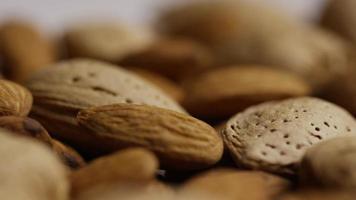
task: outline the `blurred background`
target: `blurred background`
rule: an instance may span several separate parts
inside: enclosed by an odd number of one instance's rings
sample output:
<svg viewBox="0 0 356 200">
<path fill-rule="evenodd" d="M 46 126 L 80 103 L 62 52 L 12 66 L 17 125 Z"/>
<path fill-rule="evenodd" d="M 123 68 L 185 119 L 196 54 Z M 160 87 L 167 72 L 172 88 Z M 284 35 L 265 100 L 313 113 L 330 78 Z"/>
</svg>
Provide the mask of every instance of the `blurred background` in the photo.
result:
<svg viewBox="0 0 356 200">
<path fill-rule="evenodd" d="M 190 0 L 109 0 L 61 1 L 53 0 L 0 0 L 0 22 L 6 20 L 10 17 L 15 16 L 19 18 L 25 18 L 34 22 L 46 30 L 55 31 L 61 31 L 67 25 L 74 22 L 98 18 L 119 19 L 123 21 L 135 24 L 144 24 L 151 23 L 159 12 L 167 7 L 177 4 L 182 4 L 194 1 Z M 283 10 L 291 16 L 301 20 L 312 21 L 317 20 L 326 0 L 246 0 L 250 2 L 263 2 L 272 6 Z"/>
</svg>

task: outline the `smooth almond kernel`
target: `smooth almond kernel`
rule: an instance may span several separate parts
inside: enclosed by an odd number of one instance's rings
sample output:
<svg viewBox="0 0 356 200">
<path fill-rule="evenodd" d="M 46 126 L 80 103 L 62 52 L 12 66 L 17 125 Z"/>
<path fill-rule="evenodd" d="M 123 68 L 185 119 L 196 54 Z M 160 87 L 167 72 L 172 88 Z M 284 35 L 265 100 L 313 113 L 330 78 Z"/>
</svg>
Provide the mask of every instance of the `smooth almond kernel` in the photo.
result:
<svg viewBox="0 0 356 200">
<path fill-rule="evenodd" d="M 11 115 L 16 116 L 27 116 L 30 111 L 32 106 L 33 100 L 33 98 L 30 92 L 25 88 L 20 85 L 13 82 L 1 79 L 0 80 L 0 116 L 7 116 Z"/>
<path fill-rule="evenodd" d="M 199 120 L 188 115 L 157 107 L 141 105 L 117 104 L 91 108 L 80 111 L 77 117 L 79 124 L 87 129 L 88 134 L 95 136 L 95 142 L 101 144 L 100 148 L 105 148 L 120 149 L 132 146 L 138 146 L 146 148 L 154 152 L 158 157 L 163 166 L 168 168 L 180 170 L 189 169 L 198 169 L 205 168 L 214 164 L 221 158 L 223 149 L 222 140 L 213 128 L 207 124 Z"/>
<path fill-rule="evenodd" d="M 109 184 L 118 182 L 122 182 L 122 183 L 134 181 L 135 182 L 146 182 L 154 179 L 155 174 L 158 167 L 158 162 L 155 156 L 150 152 L 144 149 L 136 148 L 124 150 L 104 157 L 99 158 L 93 161 L 86 166 L 76 171 L 73 171 L 71 175 L 72 189 L 73 195 L 76 195 L 84 191 L 96 186 L 104 184 Z"/>
</svg>

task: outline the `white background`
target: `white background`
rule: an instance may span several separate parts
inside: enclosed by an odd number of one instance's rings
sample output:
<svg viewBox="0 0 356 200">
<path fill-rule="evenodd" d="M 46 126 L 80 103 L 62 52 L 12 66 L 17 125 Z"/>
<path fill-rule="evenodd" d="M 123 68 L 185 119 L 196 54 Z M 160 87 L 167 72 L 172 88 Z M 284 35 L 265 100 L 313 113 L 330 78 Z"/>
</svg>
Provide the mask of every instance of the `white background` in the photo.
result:
<svg viewBox="0 0 356 200">
<path fill-rule="evenodd" d="M 24 18 L 37 24 L 42 28 L 50 32 L 56 32 L 62 30 L 66 26 L 77 21 L 92 19 L 115 19 L 135 24 L 142 24 L 151 23 L 160 10 L 164 9 L 173 4 L 178 4 L 186 2 L 191 2 L 194 0 L 108 0 L 0 0 L 0 22 L 16 16 L 18 18 Z M 325 1 L 326 0 L 258 0 L 260 1 L 282 9 L 293 16 L 303 20 L 315 20 Z"/>
</svg>

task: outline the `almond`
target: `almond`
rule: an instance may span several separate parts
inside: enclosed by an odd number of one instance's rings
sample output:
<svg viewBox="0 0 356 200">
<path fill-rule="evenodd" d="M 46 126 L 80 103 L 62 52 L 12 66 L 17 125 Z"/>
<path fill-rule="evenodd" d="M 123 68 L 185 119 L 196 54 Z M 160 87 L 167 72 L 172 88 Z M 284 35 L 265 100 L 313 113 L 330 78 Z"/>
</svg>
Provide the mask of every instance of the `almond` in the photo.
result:
<svg viewBox="0 0 356 200">
<path fill-rule="evenodd" d="M 208 172 L 206 172 L 193 178 L 183 185 L 179 192 L 183 199 L 211 199 L 234 200 L 272 200 L 278 194 L 287 189 L 289 185 L 288 181 L 273 175 L 256 171 L 239 171 L 231 169 L 215 169 Z"/>
<path fill-rule="evenodd" d="M 88 129 L 87 134 L 91 136 L 95 142 L 101 144 L 100 147 L 109 150 L 124 148 L 132 146 L 140 146 L 149 149 L 155 153 L 164 167 L 181 170 L 188 169 L 196 169 L 205 168 L 214 164 L 221 158 L 223 149 L 222 141 L 214 129 L 205 123 L 188 115 L 156 107 L 142 105 L 116 104 L 112 105 L 91 108 L 80 111 L 77 118 L 80 125 Z"/>
<path fill-rule="evenodd" d="M 164 31 L 170 35 L 193 38 L 205 45 L 215 54 L 220 65 L 225 65 L 244 64 L 248 63 L 274 67 L 289 71 L 299 75 L 311 84 L 316 91 L 323 89 L 329 81 L 333 80 L 339 75 L 346 73 L 349 48 L 345 41 L 330 33 L 320 29 L 297 22 L 283 13 L 268 8 L 260 4 L 252 4 L 251 2 L 235 1 L 215 1 L 211 2 L 197 2 L 193 3 L 173 9 L 162 16 L 159 24 Z"/>
<path fill-rule="evenodd" d="M 44 145 L 36 141 L 23 137 L 14 136 L 4 130 L 0 130 L 0 139 L 1 143 L 0 148 L 0 154 L 2 161 L 5 164 L 0 165 L 0 177 L 3 182 L 1 185 L 0 195 L 0 199 L 23 200 L 23 199 L 34 200 L 69 200 L 69 185 L 67 177 L 67 170 L 57 157 Z"/>
<path fill-rule="evenodd" d="M 184 85 L 187 93 L 187 97 L 183 103 L 187 110 L 194 115 L 204 118 L 213 118 L 223 119 L 232 115 L 252 105 L 267 101 L 297 96 L 303 96 L 310 93 L 310 87 L 300 78 L 290 73 L 278 70 L 255 66 L 234 66 L 215 69 L 196 76 Z"/>
<path fill-rule="evenodd" d="M 155 156 L 150 152 L 146 150 L 138 148 L 132 148 L 114 153 L 110 155 L 99 158 L 93 161 L 86 166 L 76 171 L 73 171 L 71 175 L 72 191 L 74 196 L 84 191 L 96 186 L 103 184 L 107 184 L 120 182 L 124 183 L 134 181 L 141 182 L 146 182 L 154 179 L 155 174 L 158 167 L 158 162 Z"/>
<path fill-rule="evenodd" d="M 144 79 L 150 82 L 159 88 L 173 99 L 178 102 L 181 103 L 185 97 L 185 93 L 183 89 L 177 84 L 170 80 L 160 75 L 150 71 L 138 68 L 130 68 L 130 70 Z"/>
<path fill-rule="evenodd" d="M 0 47 L 5 63 L 5 73 L 6 77 L 17 82 L 21 82 L 25 80 L 33 73 L 38 70 L 47 66 L 52 63 L 56 60 L 56 53 L 53 44 L 38 31 L 36 26 L 35 28 L 32 24 L 26 22 L 16 21 L 11 21 L 4 24 L 0 29 L 0 39 L 1 47 Z"/>
<path fill-rule="evenodd" d="M 30 92 L 25 88 L 13 82 L 1 79 L 0 80 L 0 116 L 7 116 L 11 115 L 16 116 L 25 116 L 30 112 L 32 105 L 33 98 Z"/>
<path fill-rule="evenodd" d="M 0 117 L 0 128 L 6 129 L 12 133 L 23 136 L 34 138 L 50 147 L 62 160 L 65 164 L 72 168 L 76 168 L 84 166 L 85 162 L 81 156 L 73 149 L 52 138 L 47 132 L 46 130 L 40 123 L 33 119 L 25 117 L 9 116 Z"/>
<path fill-rule="evenodd" d="M 101 23 L 85 23 L 74 26 L 66 33 L 65 38 L 69 53 L 71 57 L 85 57 L 97 59 L 111 62 L 115 62 L 127 55 L 139 51 L 149 45 L 153 39 L 153 34 L 146 30 L 134 28 L 125 25 L 108 22 Z"/>
<path fill-rule="evenodd" d="M 356 34 L 355 30 L 356 22 L 356 15 L 353 8 L 356 6 L 356 4 L 354 0 L 329 0 L 324 11 L 321 22 L 323 26 L 337 33 L 345 38 L 349 40 L 354 44 L 356 44 Z"/>
<path fill-rule="evenodd" d="M 251 107 L 231 118 L 222 132 L 224 141 L 235 161 L 237 165 L 241 165 L 248 168 L 264 170 L 281 174 L 294 174 L 299 167 L 302 157 L 307 149 L 318 143 L 327 139 L 354 134 L 356 127 L 356 121 L 350 114 L 340 107 L 320 99 L 309 97 L 303 97 L 301 98 L 295 98 L 282 101 L 270 102 Z"/>
<path fill-rule="evenodd" d="M 158 73 L 163 75 L 171 79 L 178 81 L 212 67 L 214 61 L 213 56 L 205 47 L 192 40 L 172 38 L 170 39 L 165 39 L 158 41 L 154 43 L 150 46 L 143 50 L 135 54 L 130 55 L 125 58 L 121 61 L 119 63 L 125 66 L 131 66 L 138 67 Z"/>
<path fill-rule="evenodd" d="M 356 154 L 356 136 L 350 136 L 348 137 L 341 137 L 328 140 L 320 143 L 307 150 L 303 159 L 301 163 L 300 176 L 303 184 L 308 185 L 314 184 L 318 186 L 324 186 L 330 188 L 339 188 L 343 189 L 347 188 L 352 189 L 356 188 L 356 174 L 355 170 L 356 164 L 355 160 Z"/>
<path fill-rule="evenodd" d="M 43 124 L 50 133 L 79 150 L 95 154 L 97 149 L 88 148 L 89 135 L 79 128 L 75 119 L 78 111 L 93 106 L 98 106 L 117 103 L 138 104 L 146 104 L 174 110 L 180 112 L 185 112 L 178 104 L 153 85 L 133 74 L 117 66 L 108 64 L 103 62 L 85 59 L 76 59 L 74 60 L 64 61 L 51 67 L 37 73 L 26 83 L 28 87 L 34 95 L 35 102 L 33 107 L 32 116 Z"/>
</svg>

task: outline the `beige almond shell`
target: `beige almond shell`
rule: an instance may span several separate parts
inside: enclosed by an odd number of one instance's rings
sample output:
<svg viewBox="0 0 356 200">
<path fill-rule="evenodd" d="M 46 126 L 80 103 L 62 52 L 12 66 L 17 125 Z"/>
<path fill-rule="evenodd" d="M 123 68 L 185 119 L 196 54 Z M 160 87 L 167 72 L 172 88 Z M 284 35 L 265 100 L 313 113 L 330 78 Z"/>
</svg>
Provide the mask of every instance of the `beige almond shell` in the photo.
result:
<svg viewBox="0 0 356 200">
<path fill-rule="evenodd" d="M 111 62 L 115 62 L 130 54 L 140 51 L 153 42 L 154 35 L 147 30 L 146 30 L 129 27 L 123 24 L 118 24 L 107 22 L 98 22 L 94 23 L 85 23 L 74 26 L 65 34 L 65 39 L 68 50 L 71 57 L 87 57 Z"/>
<path fill-rule="evenodd" d="M 45 38 L 39 31 L 35 26 L 27 22 L 17 21 L 9 21 L 0 27 L 0 48 L 5 64 L 4 66 L 5 70 L 5 76 L 9 79 L 17 82 L 21 82 L 26 80 L 33 73 L 38 70 L 48 66 L 55 61 L 57 56 L 55 48 L 49 39 Z"/>
<path fill-rule="evenodd" d="M 142 78 L 150 82 L 160 89 L 177 102 L 181 103 L 185 97 L 185 92 L 181 87 L 181 86 L 174 82 L 168 79 L 167 78 L 156 73 L 148 70 L 137 68 L 130 68 L 129 70 L 133 72 Z"/>
<path fill-rule="evenodd" d="M 69 200 L 69 182 L 67 178 L 67 170 L 55 154 L 51 152 L 49 148 L 38 142 L 27 138 L 15 136 L 4 130 L 0 130 L 0 139 L 1 143 L 0 148 L 0 155 L 3 163 L 0 167 L 0 177 L 2 181 L 0 192 L 0 199 L 23 200 Z"/>
<path fill-rule="evenodd" d="M 354 44 L 356 44 L 356 13 L 353 11 L 356 6 L 356 2 L 353 0 L 330 0 L 327 4 L 321 19 L 321 24 L 325 27 L 349 40 Z"/>
<path fill-rule="evenodd" d="M 89 134 L 93 136 L 96 141 L 103 144 L 102 148 L 111 148 L 120 149 L 134 146 L 138 146 L 146 148 L 154 152 L 158 157 L 163 167 L 179 170 L 198 169 L 209 167 L 219 161 L 222 155 L 223 147 L 221 138 L 211 126 L 199 120 L 188 115 L 156 107 L 142 105 L 117 104 L 90 108 L 80 111 L 77 118 L 80 125 L 90 130 Z M 104 145 L 106 140 L 112 146 Z"/>
<path fill-rule="evenodd" d="M 280 101 L 270 102 L 251 107 L 231 118 L 222 132 L 224 141 L 237 165 L 243 166 L 249 168 L 263 170 L 275 173 L 284 174 L 294 174 L 299 167 L 302 157 L 307 149 L 316 144 L 327 139 L 354 134 L 356 127 L 356 121 L 349 113 L 340 107 L 326 101 L 320 99 L 309 97 L 301 97 Z"/>
<path fill-rule="evenodd" d="M 343 40 L 332 34 L 314 27 L 304 25 L 293 20 L 284 13 L 280 13 L 260 5 L 247 2 L 237 1 L 215 1 L 213 2 L 197 2 L 173 9 L 161 17 L 160 25 L 163 30 L 170 35 L 190 37 L 197 40 L 210 47 L 210 50 L 215 54 L 220 65 L 248 64 L 256 64 L 288 70 L 299 75 L 311 84 L 316 91 L 324 88 L 327 83 L 339 75 L 345 73 L 348 57 L 349 49 Z"/>
<path fill-rule="evenodd" d="M 32 94 L 25 88 L 22 86 L 11 81 L 3 80 L 5 79 L 0 79 L 0 116 L 27 116 L 27 115 L 30 111 L 32 106 L 33 100 Z"/>
<path fill-rule="evenodd" d="M 119 62 L 122 65 L 130 67 L 131 66 L 137 67 L 155 72 L 176 81 L 179 81 L 205 70 L 210 69 L 214 63 L 214 57 L 210 51 L 207 48 L 193 40 L 177 38 L 167 38 L 155 42 L 145 49 L 135 54 L 129 55 Z"/>
<path fill-rule="evenodd" d="M 123 183 L 132 181 L 145 182 L 149 181 L 154 179 L 156 171 L 158 168 L 158 162 L 156 157 L 151 152 L 144 149 L 138 148 L 132 148 L 113 153 L 113 154 L 99 158 L 94 160 L 85 167 L 78 170 L 72 172 L 70 177 L 71 181 L 72 189 L 72 195 L 76 196 L 82 192 L 96 186 L 103 184 L 107 184 L 119 182 Z"/>
<path fill-rule="evenodd" d="M 272 200 L 275 196 L 288 188 L 289 182 L 282 178 L 262 172 L 256 171 L 240 171 L 232 169 L 214 169 L 196 176 L 187 181 L 180 189 L 179 192 L 181 199 L 211 199 L 234 200 Z"/>
<path fill-rule="evenodd" d="M 313 185 L 325 187 L 330 188 L 352 189 L 356 188 L 356 174 L 355 170 L 356 164 L 355 158 L 356 158 L 356 136 L 349 136 L 347 137 L 340 137 L 328 140 L 320 143 L 307 150 L 305 154 L 301 163 L 300 172 L 301 181 L 303 185 Z"/>
<path fill-rule="evenodd" d="M 310 94 L 311 89 L 305 81 L 299 77 L 291 73 L 279 70 L 256 66 L 231 66 L 212 70 L 198 75 L 184 84 L 184 88 L 187 94 L 183 105 L 191 114 L 205 118 L 223 118 L 228 117 L 252 105 L 267 101 L 299 96 L 304 96 Z"/>
</svg>

